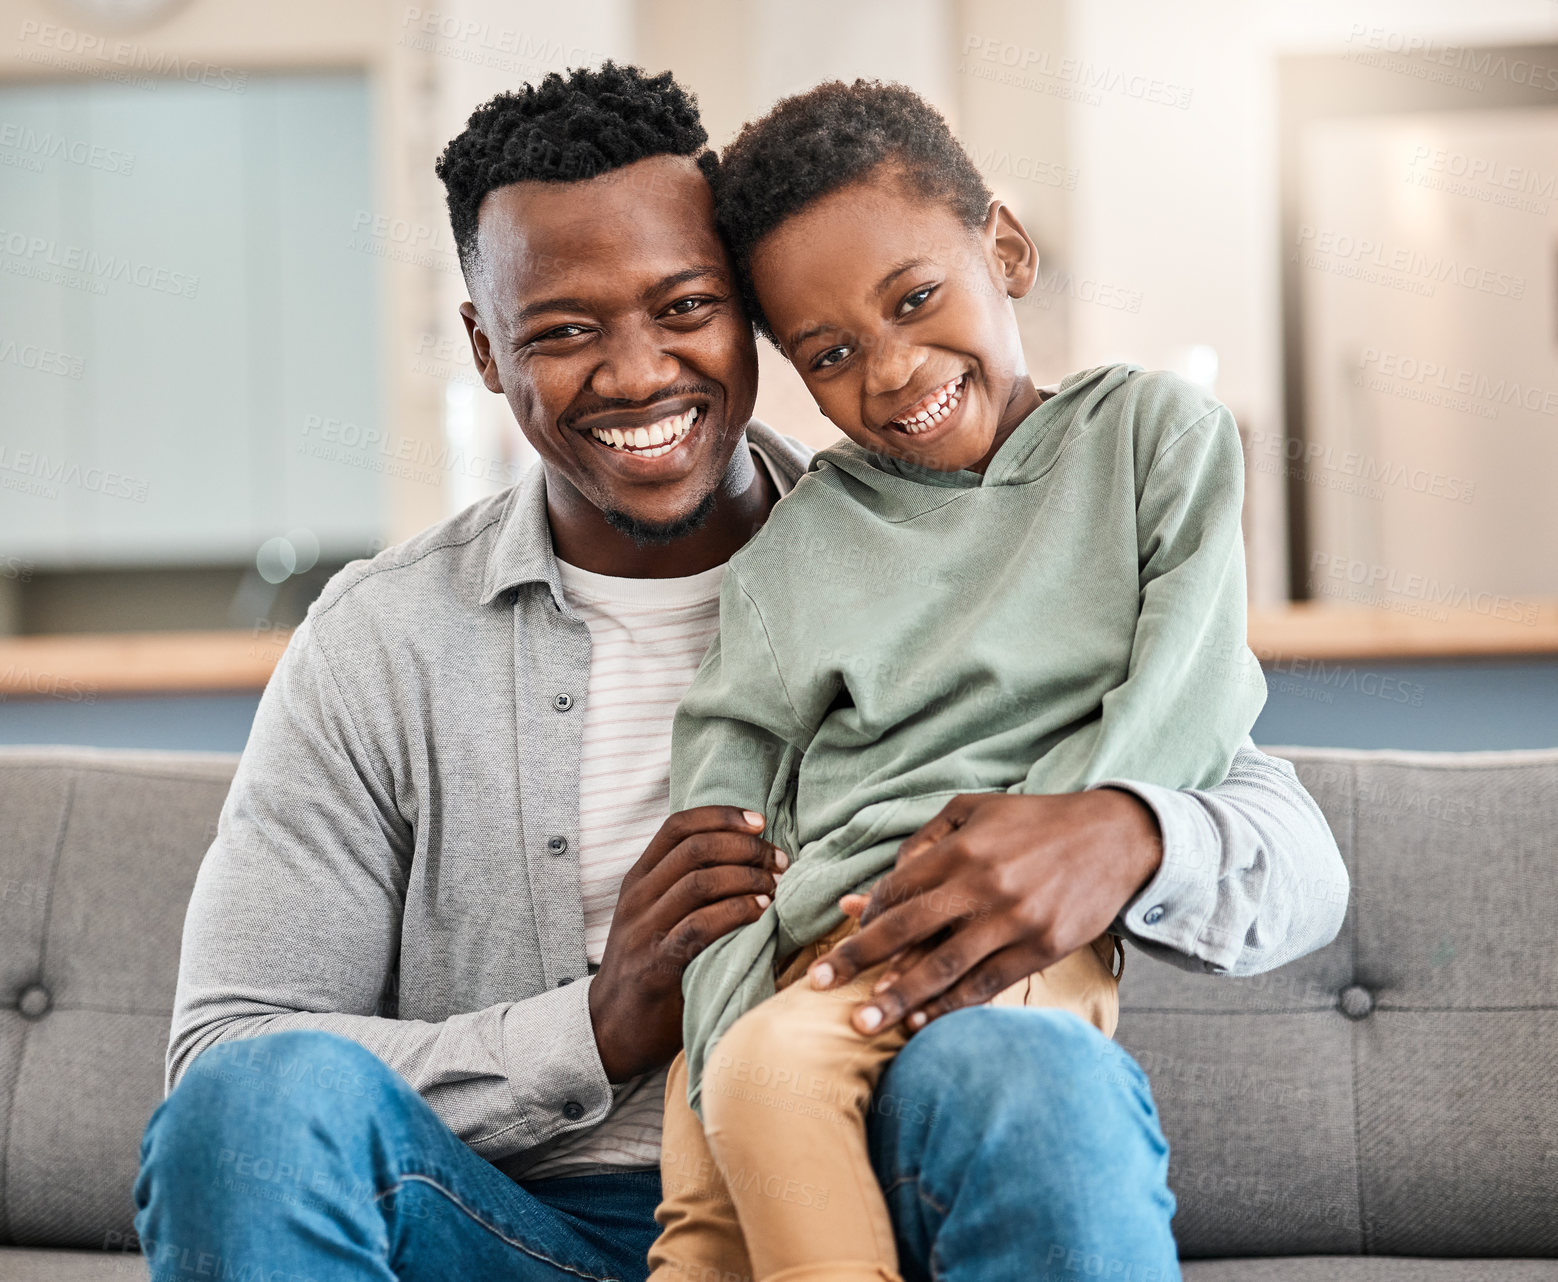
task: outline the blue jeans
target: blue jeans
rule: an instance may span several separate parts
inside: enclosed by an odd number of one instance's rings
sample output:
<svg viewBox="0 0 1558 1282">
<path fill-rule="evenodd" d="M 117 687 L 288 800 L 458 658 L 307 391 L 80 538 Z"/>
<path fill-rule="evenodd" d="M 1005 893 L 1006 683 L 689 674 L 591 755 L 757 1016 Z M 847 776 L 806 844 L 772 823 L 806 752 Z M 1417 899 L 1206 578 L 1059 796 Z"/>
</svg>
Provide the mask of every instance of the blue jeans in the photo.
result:
<svg viewBox="0 0 1558 1282">
<path fill-rule="evenodd" d="M 301 1030 L 216 1046 L 199 1057 L 147 1125 L 136 1192 L 136 1227 L 156 1282 L 215 1276 L 267 1282 L 335 1282 L 340 1279 L 512 1279 L 517 1282 L 641 1281 L 654 1236 L 660 1173 L 655 1169 L 515 1183 L 462 1143 L 399 1076 L 355 1042 Z M 868 1123 L 873 1165 L 889 1200 L 905 1282 L 1082 1282 L 1175 1282 L 1180 1277 L 1170 1225 L 1176 1202 L 1167 1185 L 1168 1153 L 1144 1072 L 1126 1052 L 1070 1011 L 985 1006 L 947 1015 L 913 1036 L 882 1077 Z"/>
</svg>

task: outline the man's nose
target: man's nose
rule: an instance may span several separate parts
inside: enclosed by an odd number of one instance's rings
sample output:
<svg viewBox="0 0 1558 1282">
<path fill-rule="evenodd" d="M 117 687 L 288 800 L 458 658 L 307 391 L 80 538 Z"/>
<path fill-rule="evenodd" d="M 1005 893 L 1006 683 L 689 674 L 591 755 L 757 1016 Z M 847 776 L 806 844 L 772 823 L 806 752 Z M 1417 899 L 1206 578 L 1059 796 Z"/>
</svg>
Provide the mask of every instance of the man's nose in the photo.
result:
<svg viewBox="0 0 1558 1282">
<path fill-rule="evenodd" d="M 591 379 L 591 389 L 601 398 L 638 402 L 647 400 L 677 380 L 680 370 L 680 362 L 648 332 L 637 329 L 613 335 L 609 340 L 603 358 Z"/>
<path fill-rule="evenodd" d="M 864 393 L 871 397 L 888 395 L 899 392 L 909 385 L 923 361 L 923 352 L 913 344 L 883 338 L 867 351 L 863 388 Z"/>
</svg>

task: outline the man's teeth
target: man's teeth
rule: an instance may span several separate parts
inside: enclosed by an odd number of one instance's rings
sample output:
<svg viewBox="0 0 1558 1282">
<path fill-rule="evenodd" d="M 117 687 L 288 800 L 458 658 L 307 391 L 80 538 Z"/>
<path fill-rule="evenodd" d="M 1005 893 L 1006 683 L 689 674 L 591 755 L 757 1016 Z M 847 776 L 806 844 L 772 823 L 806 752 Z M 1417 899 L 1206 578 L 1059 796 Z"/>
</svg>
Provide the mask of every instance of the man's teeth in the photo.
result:
<svg viewBox="0 0 1558 1282">
<path fill-rule="evenodd" d="M 591 433 L 596 439 L 613 448 L 633 453 L 641 457 L 657 457 L 672 450 L 691 429 L 699 416 L 699 407 L 694 407 L 681 414 L 663 419 L 644 427 L 622 429 L 618 428 L 604 429 L 592 428 Z"/>
<path fill-rule="evenodd" d="M 960 375 L 942 386 L 921 401 L 909 412 L 892 420 L 892 424 L 911 434 L 920 433 L 941 422 L 955 411 L 960 401 L 964 376 Z"/>
</svg>

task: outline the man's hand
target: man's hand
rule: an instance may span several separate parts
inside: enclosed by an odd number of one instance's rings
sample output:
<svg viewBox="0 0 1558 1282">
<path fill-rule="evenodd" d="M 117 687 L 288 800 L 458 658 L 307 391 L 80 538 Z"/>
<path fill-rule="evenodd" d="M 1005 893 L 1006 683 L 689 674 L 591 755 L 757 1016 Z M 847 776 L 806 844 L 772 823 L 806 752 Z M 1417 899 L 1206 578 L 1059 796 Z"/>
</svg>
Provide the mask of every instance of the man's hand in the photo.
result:
<svg viewBox="0 0 1558 1282">
<path fill-rule="evenodd" d="M 1060 795 L 989 793 L 960 795 L 901 846 L 895 868 L 873 886 L 870 896 L 845 896 L 840 906 L 862 920 L 861 930 L 816 961 L 808 971 L 814 987 L 831 988 L 884 960 L 893 959 L 872 997 L 855 1012 L 852 1022 L 861 1033 L 875 1032 L 906 1018 L 910 1031 L 951 1010 L 984 1003 L 1025 976 L 1049 966 L 1098 936 L 1156 871 L 1161 861 L 1161 835 L 1153 812 L 1135 796 L 1116 788 Z"/>
<path fill-rule="evenodd" d="M 590 1013 L 602 1064 L 611 1082 L 620 1082 L 669 1062 L 681 1046 L 683 1005 L 681 987 L 682 971 L 699 951 L 734 928 L 756 920 L 772 900 L 777 876 L 788 864 L 789 856 L 758 836 L 764 826 L 763 815 L 731 807 L 706 806 L 670 815 L 623 881 L 601 964 L 590 989 Z"/>
</svg>

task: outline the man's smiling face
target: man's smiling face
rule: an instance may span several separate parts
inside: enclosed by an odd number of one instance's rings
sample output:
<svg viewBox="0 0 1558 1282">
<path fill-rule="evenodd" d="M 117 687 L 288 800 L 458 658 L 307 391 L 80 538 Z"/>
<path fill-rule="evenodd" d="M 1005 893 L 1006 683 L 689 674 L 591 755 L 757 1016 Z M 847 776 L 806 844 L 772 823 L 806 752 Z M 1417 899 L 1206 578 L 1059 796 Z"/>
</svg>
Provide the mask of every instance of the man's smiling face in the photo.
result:
<svg viewBox="0 0 1558 1282">
<path fill-rule="evenodd" d="M 752 330 L 740 308 L 727 255 L 716 232 L 708 183 L 692 158 L 660 154 L 581 182 L 518 182 L 492 190 L 480 204 L 478 255 L 469 279 L 473 300 L 461 308 L 486 387 L 504 394 L 521 429 L 547 468 L 550 500 L 568 509 L 582 499 L 618 528 L 644 537 L 673 537 L 702 520 L 717 500 L 753 409 L 758 364 Z"/>
</svg>

